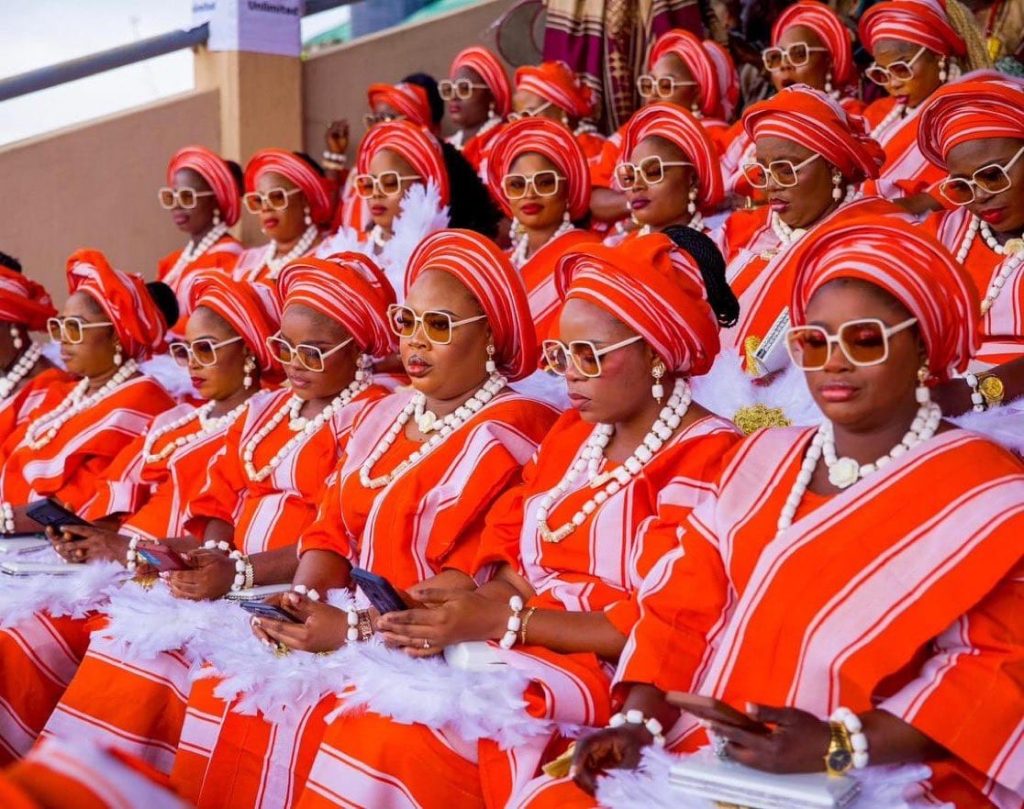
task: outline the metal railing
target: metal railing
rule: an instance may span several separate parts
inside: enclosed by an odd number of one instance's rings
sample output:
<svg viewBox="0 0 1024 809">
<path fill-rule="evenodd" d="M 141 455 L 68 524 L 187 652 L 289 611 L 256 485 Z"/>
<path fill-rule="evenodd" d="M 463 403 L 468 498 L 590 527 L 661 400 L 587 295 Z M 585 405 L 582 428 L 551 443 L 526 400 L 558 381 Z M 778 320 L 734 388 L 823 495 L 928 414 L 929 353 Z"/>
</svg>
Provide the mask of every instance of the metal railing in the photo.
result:
<svg viewBox="0 0 1024 809">
<path fill-rule="evenodd" d="M 0 79 L 0 102 L 167 54 L 205 44 L 209 37 L 209 26 L 205 23 L 189 29 L 173 31 L 64 62 L 43 67 L 10 77 Z M 303 16 L 308 16 L 353 3 L 358 0 L 306 0 L 303 10 Z"/>
</svg>

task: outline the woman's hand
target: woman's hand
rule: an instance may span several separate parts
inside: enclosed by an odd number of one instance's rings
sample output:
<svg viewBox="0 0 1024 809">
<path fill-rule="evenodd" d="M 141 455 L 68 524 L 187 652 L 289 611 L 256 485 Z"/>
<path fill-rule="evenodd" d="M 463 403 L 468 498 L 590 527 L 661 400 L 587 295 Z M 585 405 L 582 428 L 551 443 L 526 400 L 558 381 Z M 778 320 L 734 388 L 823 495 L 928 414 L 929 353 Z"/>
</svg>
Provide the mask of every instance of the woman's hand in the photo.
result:
<svg viewBox="0 0 1024 809">
<path fill-rule="evenodd" d="M 748 704 L 747 713 L 752 719 L 771 725 L 771 731 L 767 734 L 748 731 L 729 725 L 711 722 L 707 730 L 726 741 L 725 751 L 729 758 L 752 768 L 773 773 L 801 773 L 820 772 L 825 769 L 824 760 L 828 750 L 831 736 L 828 723 L 807 712 L 793 708 L 780 708 Z"/>
<path fill-rule="evenodd" d="M 327 150 L 339 154 L 344 154 L 347 152 L 350 138 L 350 128 L 347 119 L 341 119 L 330 122 L 325 134 L 325 142 Z"/>
<path fill-rule="evenodd" d="M 440 654 L 445 646 L 465 641 L 480 641 L 501 638 L 511 611 L 506 603 L 480 595 L 478 591 L 434 588 L 419 586 L 410 590 L 410 595 L 422 603 L 423 607 L 381 615 L 377 627 L 388 646 L 401 649 L 413 657 L 427 657 Z"/>
<path fill-rule="evenodd" d="M 189 570 L 164 572 L 159 575 L 167 584 L 171 592 L 175 597 L 193 600 L 216 599 L 226 595 L 230 590 L 235 578 L 235 562 L 222 552 L 200 549 L 187 553 L 186 558 L 192 566 Z"/>
<path fill-rule="evenodd" d="M 278 643 L 289 649 L 314 653 L 335 651 L 345 645 L 347 636 L 347 615 L 345 611 L 320 601 L 313 601 L 306 596 L 293 592 L 271 596 L 265 601 L 279 607 L 297 618 L 301 623 L 296 623 L 254 616 L 251 621 L 254 634 L 267 645 Z"/>
<path fill-rule="evenodd" d="M 594 795 L 597 784 L 597 777 L 612 769 L 635 769 L 640 761 L 643 749 L 653 743 L 653 736 L 643 725 L 626 724 L 618 727 L 599 730 L 576 742 L 572 767 L 570 772 L 576 784 L 588 794 Z"/>
<path fill-rule="evenodd" d="M 76 525 L 69 525 L 59 531 L 48 527 L 45 532 L 55 551 L 68 562 L 81 563 L 92 561 L 115 561 L 125 564 L 128 550 L 129 538 L 112 531 L 90 526 Z"/>
</svg>

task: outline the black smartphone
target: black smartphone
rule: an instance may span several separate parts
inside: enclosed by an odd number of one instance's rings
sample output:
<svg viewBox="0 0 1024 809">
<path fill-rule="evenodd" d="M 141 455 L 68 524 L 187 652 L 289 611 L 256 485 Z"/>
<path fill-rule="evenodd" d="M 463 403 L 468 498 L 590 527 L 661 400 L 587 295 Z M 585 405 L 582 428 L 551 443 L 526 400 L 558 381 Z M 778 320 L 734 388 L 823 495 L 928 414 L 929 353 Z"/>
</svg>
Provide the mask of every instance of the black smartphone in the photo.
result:
<svg viewBox="0 0 1024 809">
<path fill-rule="evenodd" d="M 188 570 L 192 567 L 181 554 L 169 548 L 162 546 L 148 546 L 137 550 L 138 555 L 149 565 L 162 572 Z"/>
<path fill-rule="evenodd" d="M 273 619 L 295 624 L 302 623 L 302 621 L 279 607 L 264 602 L 256 601 L 244 601 L 238 604 L 244 610 L 258 617 Z"/>
<path fill-rule="evenodd" d="M 0 535 L 0 541 L 5 540 L 48 540 L 47 535 L 43 532 L 16 532 L 16 533 Z"/>
<path fill-rule="evenodd" d="M 382 614 L 393 612 L 405 611 L 409 608 L 391 583 L 383 577 L 360 568 L 352 568 L 351 576 L 373 606 Z"/>
<path fill-rule="evenodd" d="M 52 527 L 56 532 L 65 526 L 88 526 L 92 525 L 51 498 L 47 498 L 30 503 L 25 513 L 28 517 L 46 528 Z"/>
</svg>

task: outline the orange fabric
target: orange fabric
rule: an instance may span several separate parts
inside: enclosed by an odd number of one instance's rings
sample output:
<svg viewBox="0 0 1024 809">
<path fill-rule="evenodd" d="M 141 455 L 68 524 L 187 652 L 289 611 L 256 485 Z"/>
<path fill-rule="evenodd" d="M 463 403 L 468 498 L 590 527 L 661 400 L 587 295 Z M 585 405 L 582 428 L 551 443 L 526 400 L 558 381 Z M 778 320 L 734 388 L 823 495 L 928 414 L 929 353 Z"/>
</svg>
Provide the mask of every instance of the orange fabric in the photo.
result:
<svg viewBox="0 0 1024 809">
<path fill-rule="evenodd" d="M 957 429 L 939 435 L 835 496 L 805 499 L 791 528 L 776 537 L 776 523 L 799 472 L 813 429 L 761 430 L 731 452 L 713 498 L 692 513 L 679 550 L 663 561 L 663 575 L 651 578 L 640 599 L 644 612 L 618 671 L 618 681 L 652 683 L 664 690 L 697 690 L 734 704 L 792 705 L 825 718 L 840 704 L 860 713 L 878 707 L 912 725 L 948 750 L 953 757 L 933 763 L 932 790 L 937 797 L 973 789 L 972 797 L 956 805 L 987 808 L 1001 799 L 1020 801 L 1021 750 L 1013 741 L 1019 733 L 1020 694 L 1024 679 L 1024 616 L 1019 607 L 1024 594 L 1024 467 L 1012 454 L 977 436 Z M 685 716 L 669 738 L 690 732 L 678 749 L 692 749 L 702 735 Z"/>
<path fill-rule="evenodd" d="M 167 284 L 173 290 L 178 301 L 180 313 L 178 321 L 170 333 L 175 337 L 184 335 L 188 316 L 192 310 L 189 300 L 191 287 L 194 282 L 196 275 L 204 271 L 219 271 L 230 277 L 243 251 L 242 244 L 229 234 L 225 234 L 207 251 L 193 261 L 172 273 L 184 249 L 178 249 L 160 259 L 157 264 L 157 279 Z"/>
<path fill-rule="evenodd" d="M 272 241 L 265 245 L 244 249 L 239 255 L 232 274 L 234 280 L 263 286 L 266 290 L 273 290 L 276 286 L 277 273 L 274 273 L 266 262 L 274 256 L 275 245 Z M 318 245 L 314 245 L 303 257 L 313 255 Z M 272 308 L 272 304 L 268 301 L 268 309 Z"/>
<path fill-rule="evenodd" d="M 856 67 L 854 62 L 852 44 L 852 33 L 836 13 L 827 5 L 817 0 L 800 0 L 784 10 L 775 21 L 772 30 L 772 44 L 777 46 L 781 38 L 789 28 L 803 27 L 815 32 L 829 52 L 834 84 L 842 89 L 856 79 Z"/>
<path fill-rule="evenodd" d="M 169 162 L 166 175 L 168 184 L 173 184 L 175 174 L 181 169 L 190 169 L 198 173 L 206 182 L 214 193 L 217 206 L 225 223 L 232 227 L 238 220 L 241 210 L 240 195 L 237 182 L 226 161 L 210 150 L 202 146 L 189 146 L 183 148 L 174 154 Z"/>
<path fill-rule="evenodd" d="M 562 300 L 556 279 L 556 268 L 562 257 L 571 252 L 586 250 L 587 246 L 600 242 L 600 237 L 591 231 L 575 229 L 546 244 L 528 259 L 520 271 L 526 288 L 529 305 L 538 341 L 557 336 L 557 321 Z"/>
<path fill-rule="evenodd" d="M 937 54 L 951 56 L 964 56 L 967 51 L 965 43 L 949 19 L 944 0 L 886 0 L 869 8 L 860 18 L 858 28 L 860 41 L 869 52 L 874 50 L 876 43 L 884 39 L 894 39 L 925 47 Z"/>
<path fill-rule="evenodd" d="M 62 390 L 66 384 L 73 379 L 58 368 L 48 368 L 27 379 L 8 397 L 0 401 L 0 449 L 4 446 L 11 435 L 22 425 L 47 397 L 47 391 L 51 385 L 60 385 Z"/>
<path fill-rule="evenodd" d="M 271 148 L 256 152 L 250 159 L 245 169 L 245 186 L 247 191 L 254 191 L 259 178 L 264 174 L 273 173 L 291 182 L 301 191 L 313 222 L 319 225 L 327 223 L 333 214 L 334 184 L 305 160 L 294 153 L 280 149 Z"/>
<path fill-rule="evenodd" d="M 442 147 L 440 143 L 427 128 L 409 120 L 396 120 L 375 125 L 361 141 L 357 156 L 357 173 L 368 173 L 374 157 L 381 151 L 391 151 L 409 163 L 425 184 L 431 181 L 437 186 L 442 204 L 448 204 L 450 197 L 450 185 Z"/>
<path fill-rule="evenodd" d="M 459 52 L 454 58 L 449 70 L 449 76 L 453 77 L 461 68 L 467 68 L 477 73 L 491 92 L 495 106 L 495 111 L 499 117 L 504 118 L 511 110 L 512 89 L 503 64 L 499 57 L 491 51 L 481 46 L 471 46 Z"/>
<path fill-rule="evenodd" d="M 74 388 L 76 381 L 56 382 L 48 387 L 42 402 L 0 448 L 3 466 L 0 472 L 0 495 L 4 501 L 19 505 L 41 497 L 52 496 L 74 509 L 83 507 L 95 493 L 96 480 L 120 451 L 136 437 L 144 433 L 155 416 L 173 406 L 173 400 L 157 382 L 147 376 L 138 376 L 117 387 L 111 395 L 68 420 L 49 443 L 38 449 L 32 449 L 24 440 L 34 421 L 57 407 Z"/>
<path fill-rule="evenodd" d="M 566 63 L 559 61 L 548 61 L 540 64 L 520 67 L 516 70 L 514 78 L 515 89 L 529 92 L 549 102 L 575 119 L 584 119 L 592 116 L 594 105 L 593 92 L 571 69 Z"/>
<path fill-rule="evenodd" d="M 879 127 L 897 102 L 892 96 L 873 101 L 864 111 L 864 117 L 872 128 L 872 135 L 882 146 L 885 152 L 885 161 L 881 168 L 879 178 L 864 183 L 863 190 L 865 194 L 873 194 L 892 199 L 924 193 L 931 193 L 938 182 L 945 178 L 945 173 L 927 160 L 918 145 L 919 112 L 924 108 L 925 103 L 910 111 L 900 120 L 894 122 L 883 129 Z"/>
<path fill-rule="evenodd" d="M 45 329 L 47 319 L 57 314 L 50 296 L 44 287 L 20 273 L 0 265 L 0 320 L 8 323 L 24 325 L 29 331 L 41 331 Z"/>
<path fill-rule="evenodd" d="M 463 143 L 460 149 L 461 153 L 482 178 L 486 178 L 486 167 L 494 141 L 504 128 L 503 123 L 478 132 Z"/>
<path fill-rule="evenodd" d="M 386 105 L 418 127 L 429 128 L 433 125 L 432 114 L 426 90 L 416 84 L 406 82 L 396 84 L 376 83 L 369 86 L 367 92 L 367 102 L 370 109 L 376 111 L 377 105 Z"/>
</svg>

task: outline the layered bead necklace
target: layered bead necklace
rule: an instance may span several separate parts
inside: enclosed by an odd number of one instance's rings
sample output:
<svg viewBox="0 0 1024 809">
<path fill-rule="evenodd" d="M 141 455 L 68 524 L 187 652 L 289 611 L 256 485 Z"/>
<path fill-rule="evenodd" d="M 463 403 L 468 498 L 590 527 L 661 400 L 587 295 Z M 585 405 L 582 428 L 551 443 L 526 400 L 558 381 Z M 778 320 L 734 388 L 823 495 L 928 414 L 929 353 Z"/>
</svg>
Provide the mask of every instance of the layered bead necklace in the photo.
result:
<svg viewBox="0 0 1024 809">
<path fill-rule="evenodd" d="M 319 228 L 314 224 L 310 224 L 303 233 L 292 249 L 282 256 L 277 256 L 278 246 L 277 242 L 272 240 L 269 249 L 269 256 L 264 262 L 270 271 L 269 278 L 276 279 L 282 269 L 290 262 L 305 255 L 311 248 L 319 234 Z"/>
<path fill-rule="evenodd" d="M 799 240 L 808 232 L 808 228 L 794 228 L 785 223 L 776 211 L 772 211 L 770 215 L 770 225 L 775 235 L 779 240 L 783 248 L 788 246 Z M 839 207 L 847 204 L 856 198 L 857 192 L 853 185 L 848 185 L 845 194 L 840 202 Z M 762 260 L 771 260 L 781 249 L 766 250 L 761 253 Z"/>
<path fill-rule="evenodd" d="M 942 416 L 940 407 L 931 401 L 926 388 L 920 388 L 918 397 L 920 406 L 910 428 L 901 441 L 890 452 L 873 463 L 861 464 L 849 457 L 837 457 L 834 439 L 833 425 L 827 421 L 819 427 L 807 451 L 796 481 L 787 498 L 777 524 L 777 534 L 787 530 L 792 524 L 800 504 L 812 479 L 819 460 L 824 459 L 828 469 L 830 483 L 840 489 L 845 489 L 905 454 L 909 450 L 933 437 L 940 423 Z"/>
<path fill-rule="evenodd" d="M 11 370 L 0 378 L 0 399 L 6 399 L 16 389 L 18 385 L 33 369 L 38 362 L 42 354 L 42 346 L 34 342 L 30 346 L 18 359 Z"/>
<path fill-rule="evenodd" d="M 88 377 L 82 379 L 56 408 L 33 422 L 27 430 L 24 441 L 31 449 L 36 450 L 43 448 L 53 440 L 64 425 L 78 414 L 98 403 L 131 377 L 139 370 L 135 359 L 128 359 L 104 385 L 91 395 L 86 395 L 90 382 Z"/>
<path fill-rule="evenodd" d="M 871 132 L 870 137 L 876 140 L 880 140 L 894 124 L 902 118 L 907 109 L 906 104 L 896 103 L 885 117 Z"/>
<path fill-rule="evenodd" d="M 382 250 L 386 245 L 388 240 L 384 236 L 384 230 L 382 226 L 378 225 L 374 225 L 370 232 L 369 237 L 370 241 L 378 251 Z"/>
<path fill-rule="evenodd" d="M 1007 282 L 1024 262 L 1024 240 L 1017 238 L 1008 240 L 1005 244 L 1000 244 L 987 223 L 973 215 L 959 247 L 956 257 L 957 262 L 963 264 L 979 232 L 988 247 L 998 255 L 1006 257 L 991 281 L 981 304 L 981 315 L 986 315 L 991 309 Z"/>
<path fill-rule="evenodd" d="M 700 212 L 696 212 L 691 217 L 689 221 L 685 226 L 702 233 L 704 226 L 703 216 Z M 637 230 L 637 235 L 641 237 L 649 235 L 653 232 L 651 225 L 645 224 Z"/>
<path fill-rule="evenodd" d="M 495 397 L 507 384 L 506 378 L 497 373 L 492 373 L 487 382 L 456 410 L 442 419 L 440 429 L 435 428 L 436 415 L 425 411 L 426 397 L 418 391 L 397 415 L 389 430 L 378 442 L 359 470 L 360 485 L 368 489 L 378 489 L 387 486 L 409 467 L 431 452 Z M 434 416 L 428 427 L 437 431 L 423 444 L 400 463 L 391 472 L 376 478 L 372 477 L 373 469 L 389 450 L 405 427 L 410 418 L 425 419 L 427 415 Z"/>
<path fill-rule="evenodd" d="M 538 530 L 544 542 L 560 543 L 585 523 L 589 516 L 636 477 L 678 429 L 689 408 L 692 397 L 688 383 L 682 378 L 676 380 L 672 394 L 648 433 L 630 457 L 620 466 L 609 472 L 598 474 L 604 459 L 604 452 L 614 431 L 613 425 L 601 424 L 596 426 L 577 460 L 567 471 L 560 482 L 542 498 L 536 512 Z M 599 490 L 580 507 L 565 524 L 554 530 L 548 524 L 547 519 L 555 504 L 565 496 L 584 472 L 591 487 Z"/>
<path fill-rule="evenodd" d="M 342 391 L 313 419 L 300 418 L 299 414 L 306 401 L 295 394 L 287 400 L 267 423 L 262 426 L 243 448 L 243 462 L 248 479 L 254 482 L 261 482 L 271 475 L 274 470 L 294 449 L 298 444 L 314 434 L 336 413 L 341 410 L 370 385 L 370 375 L 357 373 L 356 379 Z M 257 469 L 254 464 L 255 453 L 261 443 L 286 419 L 289 418 L 289 428 L 296 434 L 274 454 L 264 467 Z"/>
<path fill-rule="evenodd" d="M 510 261 L 517 270 L 521 269 L 528 261 L 529 238 L 526 230 L 522 229 L 521 233 L 513 239 L 513 249 L 510 255 Z M 576 228 L 567 214 L 562 222 L 554 233 L 535 251 L 534 255 L 549 244 L 565 234 Z"/>
<path fill-rule="evenodd" d="M 173 422 L 150 433 L 144 444 L 144 459 L 147 464 L 160 462 L 179 449 L 230 426 L 247 407 L 248 401 L 243 402 L 222 416 L 210 418 L 210 414 L 216 405 L 216 401 L 210 401 Z M 170 441 L 158 452 L 154 453 L 153 448 L 160 438 L 185 426 L 198 418 L 200 429 Z"/>
<path fill-rule="evenodd" d="M 211 249 L 228 231 L 227 223 L 221 222 L 212 227 L 210 231 L 197 243 L 190 240 L 172 267 L 164 278 L 166 283 L 173 284 L 177 279 L 179 274 L 190 264 L 195 261 Z"/>
</svg>

